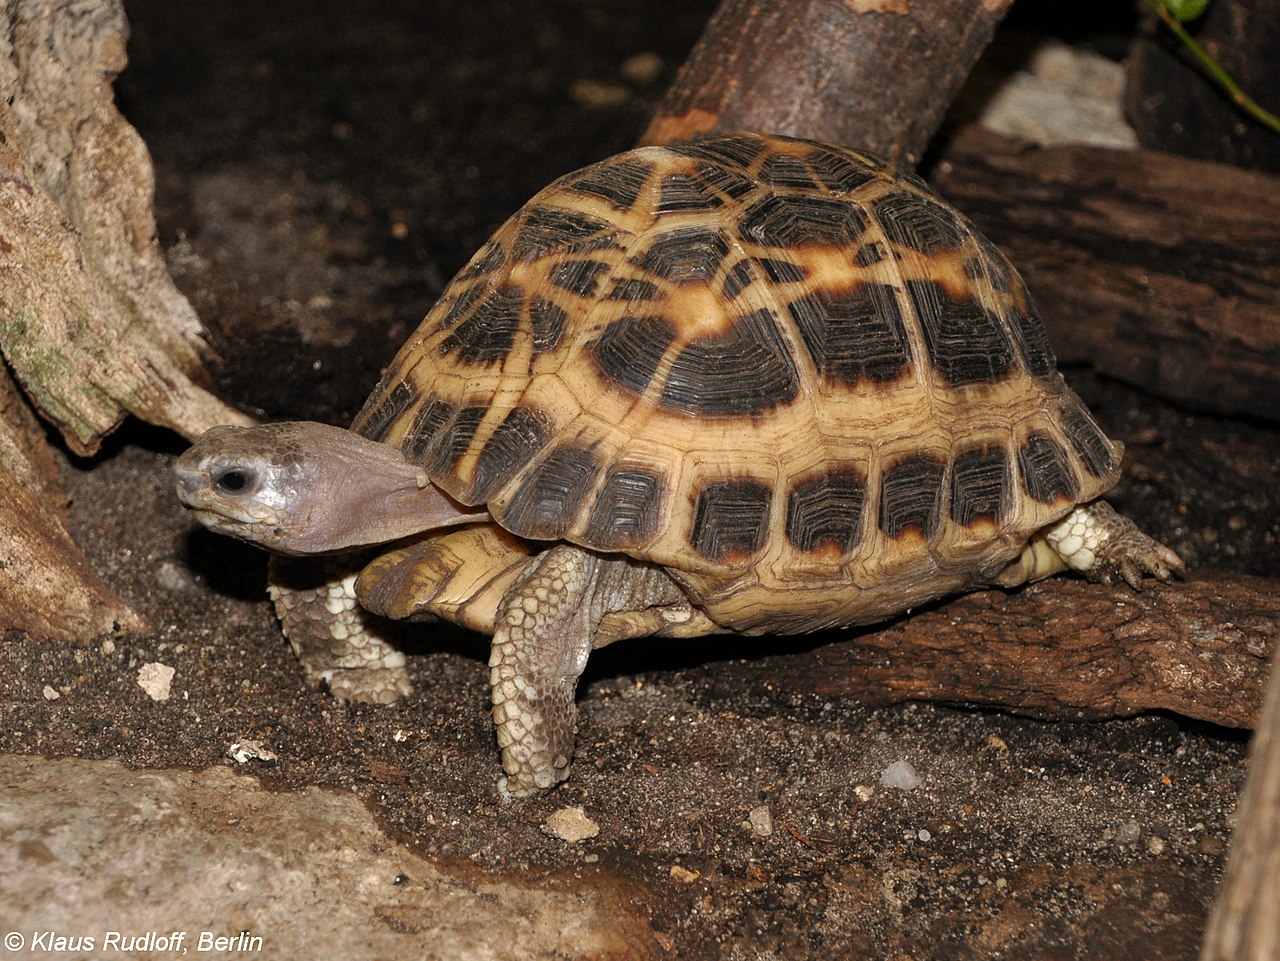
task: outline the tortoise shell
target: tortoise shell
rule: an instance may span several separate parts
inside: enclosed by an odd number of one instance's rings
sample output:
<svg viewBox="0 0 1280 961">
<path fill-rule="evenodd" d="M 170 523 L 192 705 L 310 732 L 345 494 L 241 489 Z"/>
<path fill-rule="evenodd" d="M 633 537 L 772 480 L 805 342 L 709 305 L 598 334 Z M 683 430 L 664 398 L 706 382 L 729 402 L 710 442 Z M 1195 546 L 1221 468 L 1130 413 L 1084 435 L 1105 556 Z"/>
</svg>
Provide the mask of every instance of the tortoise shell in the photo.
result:
<svg viewBox="0 0 1280 961">
<path fill-rule="evenodd" d="M 1021 278 L 990 242 L 919 179 L 870 155 L 830 145 L 771 136 L 745 135 L 675 146 L 637 148 L 554 181 L 507 221 L 459 274 L 399 353 L 352 427 L 398 447 L 450 496 L 467 505 L 486 504 L 495 522 L 528 541 L 564 541 L 663 565 L 718 624 L 740 631 L 799 630 L 871 621 L 994 577 L 1036 532 L 1112 486 L 1121 454 L 1058 374 L 1046 335 Z"/>
</svg>

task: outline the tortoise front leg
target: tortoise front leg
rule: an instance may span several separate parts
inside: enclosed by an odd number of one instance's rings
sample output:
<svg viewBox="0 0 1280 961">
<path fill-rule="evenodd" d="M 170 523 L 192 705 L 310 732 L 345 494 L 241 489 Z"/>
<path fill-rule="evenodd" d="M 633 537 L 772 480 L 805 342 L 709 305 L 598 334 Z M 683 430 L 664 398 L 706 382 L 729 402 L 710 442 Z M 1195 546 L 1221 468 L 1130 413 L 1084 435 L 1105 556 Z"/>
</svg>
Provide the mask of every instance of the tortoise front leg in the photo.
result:
<svg viewBox="0 0 1280 961">
<path fill-rule="evenodd" d="M 670 609 L 682 612 L 688 621 L 688 599 L 664 570 L 624 558 L 607 558 L 571 545 L 558 545 L 539 555 L 503 598 L 498 610 L 489 665 L 493 713 L 505 774 L 497 785 L 503 796 L 518 797 L 549 789 L 567 777 L 574 749 L 577 710 L 574 701 L 577 682 L 596 643 L 601 620 L 612 613 Z M 660 622 L 645 617 L 634 619 L 634 631 L 652 631 Z M 605 644 L 621 638 L 613 618 L 610 630 L 598 639 Z"/>
</svg>

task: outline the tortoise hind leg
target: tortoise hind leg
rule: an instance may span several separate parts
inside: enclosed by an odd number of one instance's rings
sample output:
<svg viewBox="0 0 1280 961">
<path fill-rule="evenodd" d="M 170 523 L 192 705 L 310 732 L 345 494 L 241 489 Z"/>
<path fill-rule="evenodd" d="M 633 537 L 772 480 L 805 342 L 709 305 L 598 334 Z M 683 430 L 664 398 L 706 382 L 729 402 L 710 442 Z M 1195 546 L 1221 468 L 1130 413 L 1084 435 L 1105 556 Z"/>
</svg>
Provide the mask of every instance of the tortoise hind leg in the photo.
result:
<svg viewBox="0 0 1280 961">
<path fill-rule="evenodd" d="M 567 777 L 574 747 L 576 721 L 575 690 L 591 649 L 629 634 L 652 633 L 663 621 L 662 612 L 669 612 L 672 628 L 684 634 L 691 626 L 705 634 L 715 626 L 693 613 L 684 593 L 663 570 L 618 557 L 608 558 L 562 543 L 539 555 L 510 588 L 498 608 L 489 665 L 493 713 L 505 774 L 498 782 L 499 792 L 508 797 L 526 796 L 548 789 Z M 614 616 L 630 612 L 638 617 Z"/>
<path fill-rule="evenodd" d="M 1064 569 L 1078 570 L 1091 580 L 1113 585 L 1120 578 L 1135 590 L 1139 590 L 1144 573 L 1165 582 L 1185 574 L 1185 565 L 1176 553 L 1140 530 L 1133 521 L 1116 511 L 1106 501 L 1098 500 L 1077 507 L 1057 524 L 1037 533 L 1019 556 L 995 580 L 1000 586 L 1012 586 L 1044 577 Z"/>
</svg>

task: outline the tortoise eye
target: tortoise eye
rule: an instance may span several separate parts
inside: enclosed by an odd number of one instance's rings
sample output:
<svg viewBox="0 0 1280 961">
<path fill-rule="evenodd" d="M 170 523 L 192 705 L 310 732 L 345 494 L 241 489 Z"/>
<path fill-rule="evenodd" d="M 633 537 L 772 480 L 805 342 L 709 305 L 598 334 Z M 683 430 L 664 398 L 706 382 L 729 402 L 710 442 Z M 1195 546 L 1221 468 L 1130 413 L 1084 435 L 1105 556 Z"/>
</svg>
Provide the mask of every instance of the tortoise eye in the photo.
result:
<svg viewBox="0 0 1280 961">
<path fill-rule="evenodd" d="M 254 479 L 252 473 L 239 469 L 232 468 L 224 471 L 214 477 L 214 484 L 220 491 L 230 494 L 239 494 L 245 492 L 251 485 Z"/>
</svg>

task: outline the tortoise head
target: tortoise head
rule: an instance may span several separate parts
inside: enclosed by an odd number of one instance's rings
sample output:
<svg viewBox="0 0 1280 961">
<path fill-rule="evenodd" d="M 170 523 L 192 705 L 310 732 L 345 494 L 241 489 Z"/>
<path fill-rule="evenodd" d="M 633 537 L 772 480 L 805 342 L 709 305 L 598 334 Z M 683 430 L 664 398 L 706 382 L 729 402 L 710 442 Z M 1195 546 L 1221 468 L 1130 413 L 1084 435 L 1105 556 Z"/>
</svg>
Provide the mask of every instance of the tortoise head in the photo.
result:
<svg viewBox="0 0 1280 961">
<path fill-rule="evenodd" d="M 488 519 L 484 509 L 459 506 L 431 484 L 422 470 L 409 462 L 394 448 L 340 428 L 312 422 L 287 422 L 249 427 L 220 426 L 208 430 L 175 464 L 177 498 L 207 527 L 286 555 L 333 553 L 390 542 L 422 531 Z"/>
</svg>

